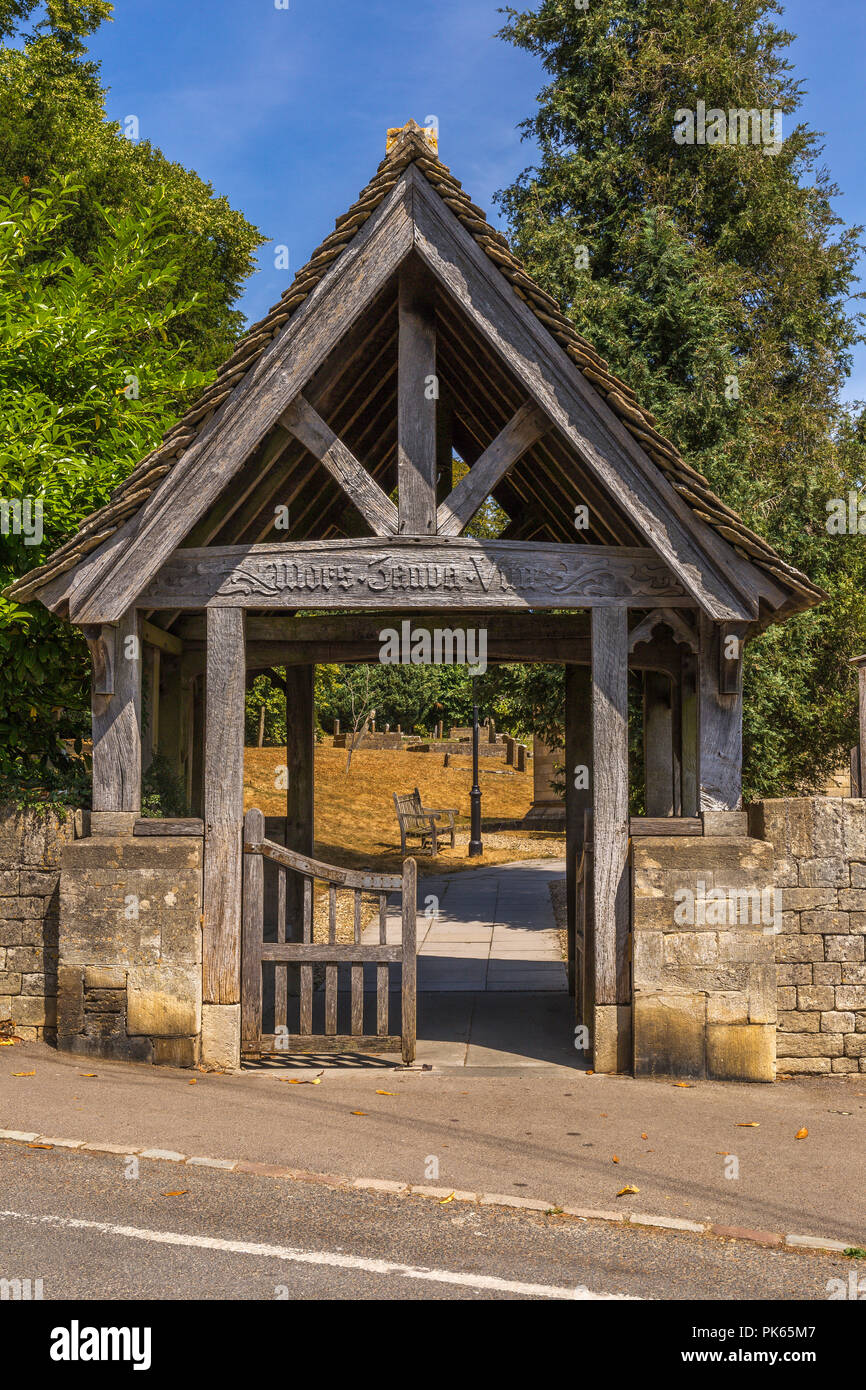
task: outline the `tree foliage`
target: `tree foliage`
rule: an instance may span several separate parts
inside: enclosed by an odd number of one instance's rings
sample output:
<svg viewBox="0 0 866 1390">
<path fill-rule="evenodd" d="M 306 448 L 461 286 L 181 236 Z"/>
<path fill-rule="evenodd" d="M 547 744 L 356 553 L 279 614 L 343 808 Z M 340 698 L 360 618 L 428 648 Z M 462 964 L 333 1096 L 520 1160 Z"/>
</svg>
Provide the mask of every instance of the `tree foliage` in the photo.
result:
<svg viewBox="0 0 866 1390">
<path fill-rule="evenodd" d="M 75 207 L 79 191 L 67 179 L 43 190 L 18 190 L 0 200 L 0 495 L 4 503 L 4 534 L 0 534 L 0 587 L 36 565 L 90 513 L 100 506 L 175 419 L 180 404 L 207 379 L 187 364 L 184 343 L 170 343 L 169 332 L 191 303 L 171 299 L 179 237 L 166 229 L 163 197 L 155 195 L 154 206 L 123 215 L 103 211 L 103 232 L 86 261 L 62 246 L 64 225 Z M 26 608 L 0 596 L 0 778 L 13 784 L 49 786 L 74 772 L 63 741 L 86 731 L 89 665 L 83 639 L 37 604 Z M 29 537 L 16 521 L 16 502 L 33 523 L 41 508 L 42 544 L 28 544 L 39 536 L 32 524 Z"/>
<path fill-rule="evenodd" d="M 861 483 L 865 457 L 862 407 L 846 409 L 841 397 L 862 324 L 852 291 L 861 229 L 845 227 L 832 206 L 838 191 L 822 166 L 820 137 L 795 119 L 802 93 L 785 55 L 791 36 L 772 22 L 783 6 L 769 0 L 595 0 L 583 11 L 568 0 L 546 0 L 529 10 L 509 9 L 502 37 L 541 58 L 548 80 L 523 131 L 538 142 L 541 158 L 500 195 L 515 245 L 529 269 L 658 419 L 659 427 L 751 526 L 831 594 L 830 602 L 760 636 L 747 649 L 744 775 L 747 793 L 768 795 L 812 789 L 842 760 L 855 735 L 854 689 L 847 662 L 866 642 L 866 558 L 863 537 L 828 535 L 826 503 Z M 753 144 L 677 145 L 673 137 L 677 111 L 696 110 L 698 101 L 724 111 L 755 108 L 782 112 L 785 138 L 775 155 Z"/>
</svg>

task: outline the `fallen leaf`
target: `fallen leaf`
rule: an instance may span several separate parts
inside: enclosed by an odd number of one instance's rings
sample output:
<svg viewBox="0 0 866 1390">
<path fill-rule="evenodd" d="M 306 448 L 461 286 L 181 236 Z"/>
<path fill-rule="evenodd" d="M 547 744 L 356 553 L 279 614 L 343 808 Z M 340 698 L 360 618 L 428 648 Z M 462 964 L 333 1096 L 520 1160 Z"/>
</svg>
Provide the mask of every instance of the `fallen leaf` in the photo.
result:
<svg viewBox="0 0 866 1390">
<path fill-rule="evenodd" d="M 178 1190 L 173 1190 L 162 1193 L 163 1196 L 170 1197 L 176 1197 L 188 1194 L 188 1189 L 182 1189 Z"/>
<path fill-rule="evenodd" d="M 760 1127 L 759 1122 L 737 1122 L 736 1127 Z"/>
<path fill-rule="evenodd" d="M 197 1083 L 197 1078 L 194 1078 L 189 1081 L 188 1085 L 196 1085 Z"/>
<path fill-rule="evenodd" d="M 613 1154 L 612 1158 L 612 1162 L 616 1164 L 620 1163 L 619 1157 Z"/>
<path fill-rule="evenodd" d="M 388 1096 L 396 1096 L 396 1094 L 386 1090 L 381 1089 L 377 1089 L 376 1092 L 377 1095 Z"/>
<path fill-rule="evenodd" d="M 675 1087 L 680 1088 L 693 1088 L 693 1083 L 689 1083 L 684 1081 L 680 1081 L 676 1083 L 673 1083 Z"/>
<path fill-rule="evenodd" d="M 35 1142 L 28 1145 L 28 1148 L 35 1149 L 51 1150 L 54 1146 L 50 1144 L 47 1144 Z"/>
<path fill-rule="evenodd" d="M 803 1127 L 799 1130 L 795 1136 L 795 1139 L 799 1140 L 804 1139 L 808 1136 L 809 1133 L 808 1128 Z"/>
<path fill-rule="evenodd" d="M 648 1140 L 648 1134 L 646 1133 L 642 1133 L 640 1137 L 644 1140 Z"/>
<path fill-rule="evenodd" d="M 95 1073 L 79 1073 L 79 1076 L 87 1078 L 95 1078 L 99 1075 Z"/>
<path fill-rule="evenodd" d="M 15 1039 L 0 1039 L 0 1046 L 5 1047 L 10 1047 L 15 1045 Z"/>
<path fill-rule="evenodd" d="M 616 1196 L 621 1197 L 625 1195 L 634 1195 L 639 1193 L 639 1189 L 632 1185 L 627 1185 L 617 1192 Z"/>
<path fill-rule="evenodd" d="M 594 1071 L 592 1069 L 588 1069 L 585 1074 L 588 1075 L 594 1075 Z"/>
<path fill-rule="evenodd" d="M 355 1116 L 365 1116 L 369 1112 L 365 1112 L 357 1110 L 349 1113 Z"/>
<path fill-rule="evenodd" d="M 440 1205 L 444 1205 L 450 1203 L 454 1201 L 455 1195 L 453 1191 L 448 1196 L 440 1201 Z"/>
<path fill-rule="evenodd" d="M 29 1071 L 31 1072 L 12 1073 L 13 1077 L 31 1077 L 36 1075 L 36 1071 Z"/>
</svg>

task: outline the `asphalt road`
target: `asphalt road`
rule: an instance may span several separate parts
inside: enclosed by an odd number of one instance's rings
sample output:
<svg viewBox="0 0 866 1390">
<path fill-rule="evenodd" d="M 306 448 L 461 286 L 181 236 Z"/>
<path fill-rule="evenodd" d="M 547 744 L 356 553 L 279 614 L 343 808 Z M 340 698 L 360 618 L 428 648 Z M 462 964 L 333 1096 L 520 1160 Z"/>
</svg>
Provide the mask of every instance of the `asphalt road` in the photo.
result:
<svg viewBox="0 0 866 1390">
<path fill-rule="evenodd" d="M 827 1300 L 830 1279 L 848 1281 L 853 1262 L 842 1257 L 766 1250 L 752 1244 L 570 1220 L 559 1217 L 380 1194 L 141 1160 L 133 1177 L 124 1158 L 0 1144 L 0 1279 L 41 1279 L 44 1300 L 559 1300 L 614 1297 L 648 1300 Z"/>
</svg>

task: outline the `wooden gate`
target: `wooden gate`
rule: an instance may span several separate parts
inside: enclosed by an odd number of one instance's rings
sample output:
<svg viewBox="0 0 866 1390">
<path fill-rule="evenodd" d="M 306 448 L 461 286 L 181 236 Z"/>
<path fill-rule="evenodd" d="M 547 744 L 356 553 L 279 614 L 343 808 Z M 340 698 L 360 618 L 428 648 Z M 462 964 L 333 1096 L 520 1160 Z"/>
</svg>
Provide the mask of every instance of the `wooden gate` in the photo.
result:
<svg viewBox="0 0 866 1390">
<path fill-rule="evenodd" d="M 245 816 L 242 960 L 242 1055 L 249 1057 L 292 1053 L 400 1051 L 405 1064 L 414 1061 L 416 1042 L 416 860 L 404 861 L 402 876 L 363 873 L 330 866 L 294 852 L 266 838 L 263 813 L 254 809 Z M 280 880 L 275 921 L 265 921 L 265 861 L 274 864 Z M 338 894 L 351 894 L 353 942 L 337 942 Z M 390 1030 L 391 997 L 390 967 L 401 966 L 400 1032 Z M 388 898 L 401 892 L 400 943 L 387 942 Z M 379 943 L 361 943 L 365 902 L 375 902 Z M 314 941 L 315 906 L 327 904 L 327 943 Z M 340 1009 L 340 966 L 350 970 L 350 997 Z M 365 1001 L 365 967 L 375 966 L 376 988 Z M 299 988 L 296 996 L 290 996 L 289 975 L 298 966 Z M 324 990 L 314 990 L 314 969 L 324 971 Z M 338 1032 L 339 1015 L 349 1012 L 349 1032 Z M 365 1014 L 375 1011 L 375 1031 L 365 1030 Z M 314 1014 L 323 1013 L 321 1032 L 314 1031 Z M 299 892 L 289 891 L 289 877 L 293 877 Z M 296 915 L 285 904 L 298 903 Z"/>
</svg>

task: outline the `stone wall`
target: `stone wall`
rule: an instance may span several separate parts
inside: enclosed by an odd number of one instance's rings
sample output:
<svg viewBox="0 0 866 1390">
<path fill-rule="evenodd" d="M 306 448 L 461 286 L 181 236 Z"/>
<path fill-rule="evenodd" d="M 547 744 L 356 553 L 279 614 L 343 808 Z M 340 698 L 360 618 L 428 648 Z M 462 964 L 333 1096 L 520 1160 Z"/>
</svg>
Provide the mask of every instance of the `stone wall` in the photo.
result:
<svg viewBox="0 0 866 1390">
<path fill-rule="evenodd" d="M 74 837 L 74 816 L 71 812 L 63 816 L 51 809 L 22 811 L 9 807 L 0 808 L 0 1033 L 14 1034 L 27 1040 L 55 1038 L 56 1022 L 60 862 L 63 846 Z"/>
<path fill-rule="evenodd" d="M 776 996 L 773 845 L 740 835 L 635 837 L 632 842 L 633 958 L 633 1045 L 635 1074 L 734 1080 L 773 1081 Z"/>
<path fill-rule="evenodd" d="M 178 1066 L 194 1066 L 200 1058 L 202 1007 L 202 839 L 183 837 L 94 836 L 67 844 L 63 850 L 60 903 L 57 1046 L 83 1055 L 145 1061 Z"/>
<path fill-rule="evenodd" d="M 866 1072 L 866 964 L 863 957 L 866 940 L 866 800 L 818 797 L 765 801 L 750 808 L 750 830 L 774 846 L 776 857 L 775 877 L 782 899 L 781 926 L 777 937 L 778 989 L 777 1072 L 822 1074 Z"/>
</svg>

